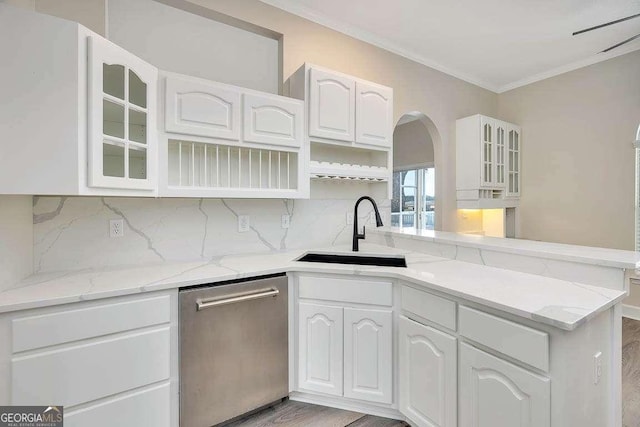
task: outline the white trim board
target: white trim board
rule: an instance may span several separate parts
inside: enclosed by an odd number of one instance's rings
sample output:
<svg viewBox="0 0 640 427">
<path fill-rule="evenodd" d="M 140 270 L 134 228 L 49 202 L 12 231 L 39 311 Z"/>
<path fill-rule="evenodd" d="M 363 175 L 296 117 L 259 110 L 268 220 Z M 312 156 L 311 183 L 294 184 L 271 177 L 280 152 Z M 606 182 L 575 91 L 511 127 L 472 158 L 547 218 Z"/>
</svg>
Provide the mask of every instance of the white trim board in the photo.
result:
<svg viewBox="0 0 640 427">
<path fill-rule="evenodd" d="M 347 35 L 421 64 L 454 77 L 498 94 L 575 70 L 581 68 L 601 62 L 635 51 L 640 50 L 640 45 L 630 46 L 607 53 L 599 53 L 579 61 L 574 62 L 540 73 L 535 74 L 501 86 L 497 86 L 459 70 L 452 69 L 415 52 L 410 51 L 387 39 L 373 34 L 350 24 L 331 18 L 308 7 L 296 3 L 290 0 L 259 0 L 262 2 L 331 29 Z"/>
<path fill-rule="evenodd" d="M 622 316 L 631 319 L 640 321 L 640 307 L 624 304 L 622 304 Z"/>
</svg>

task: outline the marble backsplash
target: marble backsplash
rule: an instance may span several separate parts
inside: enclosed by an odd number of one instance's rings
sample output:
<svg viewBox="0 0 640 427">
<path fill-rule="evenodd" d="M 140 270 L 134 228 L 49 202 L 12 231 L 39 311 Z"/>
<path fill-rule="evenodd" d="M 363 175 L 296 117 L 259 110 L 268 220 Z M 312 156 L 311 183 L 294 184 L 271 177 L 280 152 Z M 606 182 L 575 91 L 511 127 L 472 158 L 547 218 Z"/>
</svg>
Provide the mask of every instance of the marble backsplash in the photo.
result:
<svg viewBox="0 0 640 427">
<path fill-rule="evenodd" d="M 161 199 L 89 197 L 33 197 L 34 273 L 64 270 L 153 263 L 168 261 L 207 260 L 224 255 L 250 253 L 271 252 L 289 249 L 349 244 L 352 234 L 352 225 L 347 225 L 346 214 L 353 211 L 354 200 L 281 200 L 211 199 L 183 199 L 165 198 Z M 124 219 L 124 237 L 109 238 L 109 219 Z M 250 215 L 250 231 L 241 233 L 237 231 L 237 215 Z M 371 204 L 361 203 L 359 211 L 360 223 L 370 218 Z M 379 207 L 386 223 L 390 217 L 390 201 L 379 201 Z M 284 213 L 290 215 L 290 228 L 281 228 L 281 217 Z"/>
</svg>

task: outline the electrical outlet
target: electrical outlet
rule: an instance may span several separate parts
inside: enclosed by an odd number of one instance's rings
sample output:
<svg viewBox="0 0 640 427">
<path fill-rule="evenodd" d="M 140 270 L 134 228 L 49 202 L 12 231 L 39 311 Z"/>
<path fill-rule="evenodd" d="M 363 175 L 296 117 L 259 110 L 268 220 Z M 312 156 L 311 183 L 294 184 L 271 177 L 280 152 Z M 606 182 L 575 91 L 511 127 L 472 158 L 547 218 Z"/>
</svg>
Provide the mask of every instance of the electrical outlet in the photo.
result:
<svg viewBox="0 0 640 427">
<path fill-rule="evenodd" d="M 238 232 L 245 232 L 249 231 L 250 225 L 250 216 L 248 215 L 239 215 L 238 218 Z"/>
<path fill-rule="evenodd" d="M 109 220 L 109 235 L 111 238 L 118 237 L 123 237 L 124 235 L 124 223 L 123 219 L 111 219 L 113 220 Z"/>
<path fill-rule="evenodd" d="M 346 215 L 346 224 L 349 225 L 353 225 L 354 221 L 354 216 L 353 212 L 347 212 Z"/>
<path fill-rule="evenodd" d="M 598 384 L 602 375 L 602 352 L 597 352 L 594 356 L 594 384 Z"/>
<path fill-rule="evenodd" d="M 288 229 L 290 225 L 290 215 L 286 215 L 286 214 L 281 216 L 281 228 L 284 229 Z"/>
</svg>

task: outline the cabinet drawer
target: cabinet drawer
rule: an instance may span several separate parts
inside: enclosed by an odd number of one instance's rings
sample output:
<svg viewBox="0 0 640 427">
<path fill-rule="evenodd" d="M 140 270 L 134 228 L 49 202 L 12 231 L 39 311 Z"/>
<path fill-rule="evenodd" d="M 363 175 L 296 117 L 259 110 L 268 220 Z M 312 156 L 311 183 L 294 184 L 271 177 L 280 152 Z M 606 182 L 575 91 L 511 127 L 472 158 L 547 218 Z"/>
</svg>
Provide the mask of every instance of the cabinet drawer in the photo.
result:
<svg viewBox="0 0 640 427">
<path fill-rule="evenodd" d="M 245 94 L 243 105 L 243 118 L 244 140 L 250 142 L 269 144 L 298 148 L 302 145 L 304 126 L 304 102 L 277 96 L 269 95 Z"/>
<path fill-rule="evenodd" d="M 65 412 L 64 423 L 65 427 L 83 427 L 87 426 L 98 427 L 110 427 L 114 426 L 125 427 L 135 427 L 147 425 L 157 427 L 169 427 L 171 419 L 170 408 L 170 385 L 168 382 L 157 387 L 137 393 L 121 396 L 117 396 L 113 399 L 73 412 Z"/>
<path fill-rule="evenodd" d="M 392 306 L 392 283 L 388 282 L 360 280 L 326 277 L 300 276 L 298 281 L 299 285 L 299 297 L 302 298 L 348 302 L 388 306 Z"/>
<path fill-rule="evenodd" d="M 103 335 L 121 332 L 168 322 L 170 321 L 170 299 L 169 295 L 99 305 L 71 310 L 58 311 L 53 313 L 12 319 L 13 353 L 35 349 Z"/>
<path fill-rule="evenodd" d="M 459 333 L 463 336 L 544 371 L 549 371 L 549 338 L 548 334 L 498 317 L 466 307 L 460 305 L 459 312 Z"/>
<path fill-rule="evenodd" d="M 89 341 L 55 350 L 15 357 L 11 361 L 12 381 L 12 405 L 43 405 L 53 401 L 64 406 L 72 406 L 102 398 L 156 382 L 169 379 L 170 371 L 170 329 L 168 325 L 157 329 L 144 332 L 136 332 L 114 338 L 95 341 Z"/>
<path fill-rule="evenodd" d="M 428 320 L 452 330 L 456 330 L 456 303 L 451 301 L 410 287 L 402 286 L 402 299 L 401 303 L 402 309 Z"/>
</svg>

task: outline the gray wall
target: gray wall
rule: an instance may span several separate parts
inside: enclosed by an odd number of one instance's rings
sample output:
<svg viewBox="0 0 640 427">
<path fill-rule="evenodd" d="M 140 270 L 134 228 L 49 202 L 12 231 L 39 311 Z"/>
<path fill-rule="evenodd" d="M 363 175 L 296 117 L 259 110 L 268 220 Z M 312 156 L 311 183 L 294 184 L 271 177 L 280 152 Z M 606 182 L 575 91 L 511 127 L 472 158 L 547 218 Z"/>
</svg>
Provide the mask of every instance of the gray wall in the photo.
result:
<svg viewBox="0 0 640 427">
<path fill-rule="evenodd" d="M 499 117 L 523 126 L 523 143 L 521 215 L 521 233 L 523 238 L 547 241 L 634 250 L 635 167 L 633 143 L 640 120 L 640 51 L 619 57 L 504 93 L 499 96 Z"/>
<path fill-rule="evenodd" d="M 220 22 L 150 0 L 108 0 L 108 37 L 112 41 L 161 69 L 231 84 L 271 93 L 278 93 L 280 86 L 279 59 L 279 44 L 278 40 L 233 27 Z"/>
<path fill-rule="evenodd" d="M 427 129 L 418 119 L 410 122 L 399 125 L 394 129 L 393 138 L 394 142 L 393 155 L 393 164 L 394 170 L 411 167 L 430 166 L 434 166 L 434 151 L 433 142 Z"/>
</svg>

